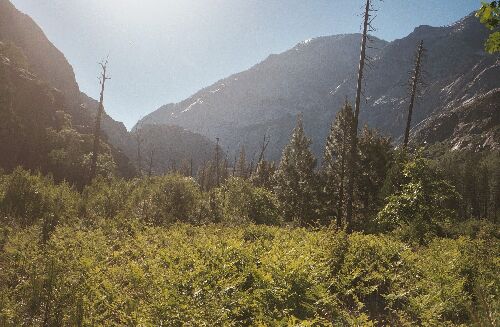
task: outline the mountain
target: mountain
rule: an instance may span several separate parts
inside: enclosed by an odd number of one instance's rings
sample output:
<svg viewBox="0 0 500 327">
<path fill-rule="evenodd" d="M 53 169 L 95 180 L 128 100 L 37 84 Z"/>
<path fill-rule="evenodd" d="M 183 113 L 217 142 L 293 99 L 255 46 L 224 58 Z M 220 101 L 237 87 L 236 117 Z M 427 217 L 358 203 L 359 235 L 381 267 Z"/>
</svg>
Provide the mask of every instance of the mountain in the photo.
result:
<svg viewBox="0 0 500 327">
<path fill-rule="evenodd" d="M 244 143 L 250 153 L 257 153 L 263 134 L 268 133 L 271 139 L 267 155 L 272 159 L 279 159 L 283 147 L 287 142 L 297 114 L 302 112 L 306 131 L 313 139 L 313 151 L 320 157 L 331 122 L 347 96 L 351 103 L 354 98 L 359 52 L 360 34 L 348 34 L 311 39 L 300 43 L 286 52 L 271 56 L 248 70 L 221 80 L 179 103 L 165 105 L 144 118 L 140 123 L 177 125 L 211 138 L 220 137 L 222 144 L 234 153 Z M 440 27 L 420 26 L 405 38 L 388 42 L 373 37 L 369 54 L 371 58 L 370 67 L 366 73 L 364 94 L 367 98 L 362 103 L 360 122 L 377 128 L 396 139 L 402 135 L 406 114 L 408 73 L 412 68 L 417 43 L 423 39 L 427 51 L 424 59 L 425 87 L 414 111 L 413 126 L 417 125 L 426 119 L 436 116 L 479 97 L 500 86 L 499 56 L 485 53 L 482 46 L 489 32 L 472 14 L 450 26 Z M 498 110 L 498 104 L 493 103 L 489 110 Z"/>
<path fill-rule="evenodd" d="M 11 169 L 20 164 L 29 168 L 51 170 L 40 162 L 48 161 L 47 156 L 53 149 L 39 146 L 41 141 L 47 139 L 46 130 L 61 128 L 57 117 L 64 115 L 70 119 L 71 129 L 82 137 L 88 139 L 93 132 L 95 117 L 99 103 L 79 90 L 73 69 L 63 54 L 50 42 L 41 29 L 30 17 L 22 13 L 8 0 L 0 0 L 0 90 L 4 99 L 12 99 L 8 104 L 0 101 L 0 117 L 4 117 L 0 137 L 3 142 L 2 153 L 8 153 L 6 162 L 0 161 L 0 167 Z M 150 145 L 156 148 L 158 170 L 168 164 L 161 162 L 181 162 L 193 159 L 194 168 L 207 159 L 205 152 L 215 149 L 215 144 L 202 136 L 177 127 L 165 126 L 156 129 L 145 125 L 143 133 L 145 148 Z M 132 176 L 135 168 L 130 165 L 137 162 L 136 142 L 133 135 L 129 133 L 123 123 L 115 121 L 105 112 L 101 123 L 104 141 L 109 144 L 111 153 L 122 176 Z M 29 139 L 17 138 L 18 142 L 7 142 L 10 130 L 21 129 L 19 125 L 15 125 L 16 119 L 20 120 L 26 131 L 37 131 L 38 138 Z M 27 149 L 37 154 L 24 153 L 25 159 L 21 158 L 22 152 Z M 178 141 L 178 145 L 173 144 L 173 140 Z"/>
<path fill-rule="evenodd" d="M 18 11 L 9 0 L 0 0 L 0 41 L 4 44 L 4 48 L 15 49 L 20 53 L 16 56 L 23 58 L 23 69 L 37 84 L 46 83 L 48 88 L 60 94 L 60 102 L 56 109 L 70 115 L 72 125 L 79 134 L 92 134 L 95 114 L 97 110 L 97 102 L 80 92 L 73 69 L 65 57 L 47 38 L 39 26 L 28 16 Z M 119 146 L 112 146 L 111 151 L 121 173 L 127 176 L 133 173 L 133 169 L 130 165 L 128 159 L 120 150 Z M 106 114 L 103 120 L 105 134 L 113 135 L 127 133 L 125 126 L 113 120 Z M 32 112 L 32 117 L 36 116 L 37 102 L 32 102 L 29 108 Z M 9 81 L 3 81 L 4 86 Z M 15 111 L 16 107 L 11 109 Z M 41 126 L 49 127 L 43 124 Z"/>
<path fill-rule="evenodd" d="M 28 16 L 18 11 L 10 1 L 6 0 L 0 0 L 0 40 L 13 43 L 17 46 L 22 49 L 28 60 L 32 72 L 50 84 L 64 93 L 67 100 L 74 100 L 78 99 L 79 91 L 73 70 L 64 56 L 47 38 L 39 26 Z"/>
<path fill-rule="evenodd" d="M 426 119 L 416 126 L 413 132 L 414 143 L 418 144 L 429 143 L 445 143 L 449 149 L 460 150 L 466 149 L 470 150 L 495 149 L 500 149 L 500 87 L 479 96 L 472 98 L 457 106 L 452 105 L 438 113 L 433 115 Z"/>
<path fill-rule="evenodd" d="M 180 171 L 187 174 L 195 174 L 207 161 L 214 160 L 216 144 L 200 134 L 194 133 L 177 126 L 161 125 L 142 125 L 131 134 L 133 141 L 133 148 L 128 150 L 129 157 L 135 159 L 136 166 L 140 166 L 143 171 L 148 172 L 151 168 L 152 174 L 161 174 L 167 171 Z"/>
</svg>

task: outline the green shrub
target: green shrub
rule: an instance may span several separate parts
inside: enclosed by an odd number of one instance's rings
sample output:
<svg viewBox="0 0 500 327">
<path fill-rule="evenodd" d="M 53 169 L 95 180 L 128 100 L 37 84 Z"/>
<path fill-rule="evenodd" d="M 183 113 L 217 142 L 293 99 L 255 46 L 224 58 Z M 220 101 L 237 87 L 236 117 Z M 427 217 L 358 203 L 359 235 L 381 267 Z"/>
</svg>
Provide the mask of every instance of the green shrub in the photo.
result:
<svg viewBox="0 0 500 327">
<path fill-rule="evenodd" d="M 201 215 L 200 210 L 202 207 L 202 195 L 198 184 L 191 178 L 172 174 L 163 176 L 144 179 L 139 182 L 132 192 L 127 203 L 125 215 L 130 215 L 135 218 L 144 220 L 155 225 L 167 225 L 176 222 L 198 222 Z"/>
<path fill-rule="evenodd" d="M 45 236 L 48 233 L 60 222 L 64 222 L 77 218 L 77 211 L 79 200 L 78 194 L 66 183 L 55 185 L 52 179 L 44 177 L 39 174 L 35 175 L 18 167 L 12 174 L 4 176 L 1 181 L 0 190 L 0 211 L 6 222 L 10 222 L 24 227 L 39 223 L 43 223 Z"/>
<path fill-rule="evenodd" d="M 356 233 L 347 238 L 340 233 L 332 248 L 334 252 L 332 271 L 333 278 L 332 291 L 336 297 L 339 304 L 343 309 L 344 322 L 350 325 L 357 324 L 367 324 L 371 321 L 386 325 L 401 325 L 405 321 L 398 316 L 398 311 L 408 303 L 408 294 L 402 286 L 404 282 L 408 277 L 409 265 L 406 258 L 410 253 L 409 248 L 403 243 L 388 236 L 363 235 Z"/>
<path fill-rule="evenodd" d="M 328 297 L 328 244 L 325 233 L 311 233 L 303 229 L 282 229 L 259 226 L 251 227 L 271 236 L 249 242 L 243 239 L 244 228 L 222 228 L 218 225 L 199 227 L 175 224 L 169 227 L 147 227 L 130 234 L 103 225 L 100 229 L 81 229 L 68 226 L 58 228 L 46 246 L 42 247 L 32 241 L 37 232 L 34 228 L 18 231 L 10 237 L 4 252 L 0 252 L 0 263 L 8 268 L 0 270 L 0 324 L 7 326 L 29 325 L 45 321 L 47 325 L 119 326 L 128 325 L 161 326 L 250 326 L 285 326 L 292 321 L 297 325 L 329 326 L 326 315 L 332 310 L 324 302 Z"/>
<path fill-rule="evenodd" d="M 431 242 L 428 247 L 421 250 L 415 258 L 415 269 L 414 274 L 419 277 L 411 280 L 412 286 L 418 291 L 411 299 L 410 305 L 424 325 L 447 325 L 456 326 L 464 324 L 474 324 L 480 326 L 497 326 L 500 316 L 500 304 L 499 300 L 500 290 L 498 273 L 500 266 L 498 259 L 500 252 L 498 241 L 488 242 L 481 240 L 474 241 L 463 237 L 457 240 L 443 239 L 436 239 Z"/>
<path fill-rule="evenodd" d="M 228 223 L 237 223 L 250 222 L 258 224 L 276 225 L 280 223 L 279 212 L 275 196 L 269 191 L 263 188 L 253 186 L 249 181 L 239 178 L 231 178 L 217 191 L 217 202 L 221 208 L 224 221 Z"/>
<path fill-rule="evenodd" d="M 458 195 L 453 186 L 441 177 L 438 172 L 430 167 L 428 160 L 424 159 L 416 159 L 405 164 L 403 171 L 403 182 L 401 190 L 387 198 L 387 203 L 383 209 L 379 212 L 377 219 L 380 224 L 387 230 L 392 230 L 396 229 L 398 233 L 405 241 L 414 242 L 422 244 L 428 241 L 433 237 L 437 235 L 443 235 L 442 226 L 456 219 L 456 211 L 455 206 Z"/>
<path fill-rule="evenodd" d="M 84 209 L 87 217 L 92 218 L 103 218 L 112 219 L 117 217 L 120 212 L 124 211 L 131 194 L 140 182 L 137 180 L 127 181 L 123 179 L 115 178 L 106 178 L 99 176 L 90 183 L 83 191 Z"/>
<path fill-rule="evenodd" d="M 301 228 L 281 228 L 250 224 L 241 226 L 226 227 L 219 225 L 194 226 L 187 224 L 173 224 L 167 227 L 141 226 L 131 232 L 117 228 L 112 220 L 106 220 L 97 228 L 86 228 L 76 225 L 59 225 L 45 244 L 37 242 L 41 227 L 37 225 L 10 231 L 0 254 L 0 326 L 47 325 L 119 326 L 128 325 L 159 326 L 286 326 L 290 324 L 303 326 L 497 326 L 499 317 L 499 245 L 497 240 L 439 239 L 414 249 L 389 236 L 336 233 L 326 230 L 311 231 Z"/>
</svg>

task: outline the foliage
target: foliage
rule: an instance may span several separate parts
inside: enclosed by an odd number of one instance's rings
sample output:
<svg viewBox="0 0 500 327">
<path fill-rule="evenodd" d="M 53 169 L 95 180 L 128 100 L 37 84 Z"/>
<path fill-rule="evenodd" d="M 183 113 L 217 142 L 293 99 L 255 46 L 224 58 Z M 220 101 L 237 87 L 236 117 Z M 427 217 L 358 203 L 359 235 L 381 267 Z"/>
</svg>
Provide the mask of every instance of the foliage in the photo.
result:
<svg viewBox="0 0 500 327">
<path fill-rule="evenodd" d="M 384 197 L 382 191 L 390 165 L 394 161 L 393 156 L 393 152 L 390 139 L 382 136 L 378 131 L 371 129 L 365 126 L 359 137 L 358 152 L 358 158 L 355 188 L 355 211 L 358 211 L 357 218 L 354 223 L 358 230 L 369 230 L 374 228 L 371 220 L 384 205 Z"/>
<path fill-rule="evenodd" d="M 410 274 L 411 263 L 406 259 L 411 253 L 405 244 L 386 236 L 370 236 L 354 233 L 349 238 L 335 244 L 334 251 L 338 256 L 333 258 L 332 267 L 333 280 L 332 289 L 337 298 L 338 304 L 343 307 L 344 318 L 349 325 L 359 324 L 359 318 L 368 317 L 382 325 L 404 325 L 406 312 L 400 312 L 402 308 L 407 307 L 409 295 L 404 282 L 409 278 L 413 278 Z"/>
<path fill-rule="evenodd" d="M 331 126 L 329 135 L 326 141 L 323 162 L 323 168 L 321 173 L 323 177 L 323 214 L 336 219 L 338 228 L 341 226 L 342 222 L 346 199 L 345 194 L 345 187 L 347 183 L 347 163 L 351 141 L 351 129 L 353 117 L 352 107 L 346 102 L 343 108 L 337 114 L 335 120 Z"/>
<path fill-rule="evenodd" d="M 123 179 L 113 178 L 105 178 L 101 176 L 97 176 L 84 190 L 82 194 L 83 202 L 83 209 L 85 216 L 89 219 L 93 220 L 101 218 L 113 219 L 123 212 L 130 200 L 131 194 L 136 187 L 138 186 L 139 182 L 138 180 L 127 181 Z"/>
<path fill-rule="evenodd" d="M 310 146 L 311 142 L 305 134 L 301 117 L 299 117 L 289 143 L 284 149 L 280 164 L 274 176 L 275 184 L 275 190 L 285 221 L 294 222 L 304 225 L 315 223 L 317 219 L 317 210 L 318 206 L 317 201 L 317 177 L 314 169 L 316 165 L 316 160 L 310 150 Z"/>
<path fill-rule="evenodd" d="M 474 325 L 494 326 L 498 323 L 499 267 L 498 257 L 500 250 L 497 241 L 492 239 L 436 239 L 427 246 L 415 249 L 389 236 L 336 233 L 326 229 L 316 231 L 251 225 L 227 227 L 212 225 L 198 227 L 177 223 L 166 227 L 137 226 L 121 230 L 108 220 L 95 229 L 75 226 L 58 226 L 45 246 L 37 241 L 39 230 L 37 225 L 10 232 L 0 256 L 0 307 L 0 325 L 5 326 L 34 325 L 95 325 L 118 326 L 126 325 L 267 326 L 285 326 L 291 324 L 309 326 L 391 325 L 400 326 L 453 326 Z"/>
<path fill-rule="evenodd" d="M 273 190 L 273 176 L 275 172 L 276 168 L 275 167 L 274 162 L 270 162 L 265 160 L 261 160 L 257 165 L 256 170 L 252 175 L 251 178 L 252 183 L 256 186 L 266 188 L 264 189 Z"/>
<path fill-rule="evenodd" d="M 0 326 L 44 325 L 49 326 L 137 325 L 254 326 L 416 326 L 498 326 L 500 299 L 498 224 L 493 220 L 469 220 L 451 223 L 448 199 L 455 197 L 455 192 L 436 170 L 441 161 L 401 159 L 402 174 L 400 184 L 379 216 L 396 234 L 366 235 L 358 232 L 350 234 L 323 227 L 315 229 L 266 226 L 262 224 L 281 224 L 279 200 L 272 192 L 241 178 L 230 178 L 220 187 L 204 194 L 193 178 L 173 174 L 156 177 L 129 180 L 99 176 L 79 194 L 66 183 L 55 184 L 51 178 L 19 169 L 10 174 L 0 174 Z M 495 161 L 488 156 L 481 162 L 494 165 Z"/>
<path fill-rule="evenodd" d="M 386 206 L 378 213 L 378 221 L 388 229 L 398 229 L 404 238 L 410 241 L 414 241 L 421 243 L 440 233 L 443 224 L 451 222 L 456 217 L 456 212 L 451 205 L 457 200 L 458 195 L 452 186 L 445 180 L 434 170 L 429 166 L 429 162 L 425 159 L 417 158 L 405 164 L 403 171 L 404 180 L 401 191 L 388 197 Z"/>
<path fill-rule="evenodd" d="M 6 224 L 25 227 L 38 223 L 42 225 L 42 240 L 48 239 L 49 235 L 55 228 L 57 224 L 64 222 L 75 221 L 79 199 L 77 193 L 66 183 L 55 185 L 52 179 L 44 177 L 39 174 L 33 175 L 29 172 L 19 168 L 10 175 L 3 176 L 0 182 L 0 209 L 1 221 Z"/>
<path fill-rule="evenodd" d="M 176 222 L 195 222 L 200 215 L 202 199 L 202 195 L 198 185 L 192 178 L 179 175 L 166 175 L 141 180 L 131 193 L 126 205 L 124 214 L 129 218 L 144 220 L 157 226 L 166 225 Z"/>
<path fill-rule="evenodd" d="M 460 217 L 467 218 L 473 217 L 487 219 L 494 221 L 500 214 L 500 152 L 495 151 L 481 153 L 469 151 L 456 151 L 450 152 L 442 149 L 438 146 L 434 146 L 427 149 L 427 156 L 433 158 L 431 162 L 433 166 L 442 171 L 443 175 L 455 188 L 460 195 L 461 199 L 457 209 Z"/>
<path fill-rule="evenodd" d="M 486 26 L 489 30 L 495 30 L 499 26 L 500 20 L 500 1 L 491 1 L 490 3 L 482 2 L 481 8 L 477 11 L 476 15 L 480 20 L 480 22 Z M 489 53 L 493 53 L 500 52 L 500 31 L 496 31 L 491 33 L 485 44 L 485 48 Z"/>
<path fill-rule="evenodd" d="M 105 229 L 84 231 L 72 228 L 59 228 L 45 248 L 41 248 L 31 241 L 34 229 L 21 231 L 10 238 L 0 259 L 9 269 L 0 271 L 1 276 L 0 321 L 4 326 L 38 324 L 46 321 L 48 325 L 105 325 L 110 326 L 133 325 L 164 325 L 168 326 L 191 325 L 211 326 L 216 325 L 286 325 L 287 321 L 322 320 L 319 301 L 327 295 L 327 251 L 323 237 L 303 230 L 284 230 L 254 227 L 222 229 L 216 226 L 199 228 L 181 225 L 176 225 L 169 228 L 144 228 L 131 234 Z M 245 235 L 253 230 L 259 232 L 251 240 Z"/>
<path fill-rule="evenodd" d="M 280 222 L 279 212 L 275 196 L 269 191 L 265 189 L 253 186 L 250 182 L 240 178 L 231 178 L 217 191 L 217 200 L 223 212 L 224 222 L 233 223 L 251 222 L 257 224 L 278 225 Z"/>
</svg>

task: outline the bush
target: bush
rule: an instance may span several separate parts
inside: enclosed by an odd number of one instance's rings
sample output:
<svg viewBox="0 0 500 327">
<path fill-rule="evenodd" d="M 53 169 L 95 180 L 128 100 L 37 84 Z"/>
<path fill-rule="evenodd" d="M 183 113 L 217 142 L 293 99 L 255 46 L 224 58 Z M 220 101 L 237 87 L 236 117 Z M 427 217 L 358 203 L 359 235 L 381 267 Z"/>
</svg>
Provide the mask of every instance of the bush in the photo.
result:
<svg viewBox="0 0 500 327">
<path fill-rule="evenodd" d="M 488 242 L 481 240 L 474 241 L 468 238 L 462 237 L 457 240 L 443 239 L 436 239 L 431 242 L 428 247 L 423 249 L 414 257 L 415 263 L 414 278 L 408 281 L 416 291 L 410 302 L 410 307 L 417 314 L 424 325 L 452 325 L 473 324 L 479 326 L 497 326 L 500 318 L 499 308 L 500 280 L 498 273 L 500 266 L 498 259 L 500 252 L 498 241 Z"/>
<path fill-rule="evenodd" d="M 402 285 L 409 276 L 409 264 L 406 259 L 410 252 L 408 247 L 403 243 L 388 236 L 363 235 L 356 233 L 346 238 L 340 234 L 332 249 L 337 256 L 333 258 L 332 272 L 333 276 L 332 291 L 335 295 L 339 304 L 342 308 L 344 322 L 349 325 L 366 324 L 370 321 L 376 321 L 384 325 L 401 325 L 402 321 L 397 317 L 396 312 L 407 304 L 408 298 Z"/>
<path fill-rule="evenodd" d="M 387 230 L 392 230 L 396 229 L 399 235 L 406 241 L 414 242 L 422 244 L 428 241 L 434 236 L 443 234 L 442 227 L 456 218 L 456 201 L 459 197 L 453 186 L 441 177 L 438 172 L 431 168 L 428 161 L 424 159 L 416 159 L 405 164 L 403 171 L 403 182 L 401 190 L 387 198 L 387 203 L 383 209 L 379 212 L 377 219 L 380 224 Z"/>
<path fill-rule="evenodd" d="M 50 239 L 43 245 L 37 242 L 41 226 L 10 230 L 0 255 L 0 326 L 23 326 L 45 321 L 46 325 L 121 326 L 125 325 L 210 326 L 284 326 L 292 324 L 298 326 L 470 326 L 497 326 L 500 315 L 499 245 L 497 240 L 436 239 L 425 246 L 412 249 L 400 241 L 388 236 L 336 233 L 326 230 L 309 231 L 302 228 L 282 228 L 254 225 L 226 227 L 214 224 L 200 227 L 184 224 L 174 224 L 167 227 L 140 226 L 131 233 L 118 229 L 112 221 L 106 219 L 98 228 L 85 228 L 75 225 L 57 226 Z"/>
<path fill-rule="evenodd" d="M 202 195 L 199 186 L 192 178 L 172 174 L 163 176 L 144 179 L 139 182 L 132 192 L 127 203 L 126 214 L 138 219 L 142 219 L 155 225 L 167 225 L 176 222 L 198 222 L 201 215 L 202 199 Z"/>
<path fill-rule="evenodd" d="M 218 191 L 216 196 L 218 204 L 222 211 L 223 220 L 228 223 L 239 223 L 250 222 L 258 224 L 277 225 L 280 223 L 279 212 L 277 205 L 277 201 L 274 195 L 269 191 L 263 188 L 253 186 L 251 182 L 238 178 L 230 178 Z"/>
<path fill-rule="evenodd" d="M 131 194 L 139 182 L 138 180 L 128 181 L 117 178 L 106 178 L 99 176 L 83 190 L 84 208 L 85 213 L 88 218 L 105 218 L 110 219 L 115 218 L 120 212 L 124 211 Z"/>
<path fill-rule="evenodd" d="M 331 310 L 321 302 L 328 297 L 327 263 L 328 257 L 324 233 L 311 233 L 302 229 L 288 230 L 259 226 L 260 233 L 274 236 L 246 242 L 243 237 L 245 229 L 241 227 L 223 228 L 214 225 L 201 227 L 175 224 L 169 227 L 145 227 L 132 234 L 123 233 L 113 228 L 88 229 L 84 230 L 70 226 L 59 227 L 45 248 L 32 241 L 36 233 L 34 229 L 19 231 L 10 237 L 4 253 L 0 252 L 0 261 L 6 269 L 0 269 L 0 326 L 21 326 L 45 321 L 47 325 L 119 326 L 130 325 L 159 326 L 248 326 L 252 325 L 283 326 L 292 321 L 297 325 L 308 322 L 317 326 L 329 326 L 323 315 Z"/>
<path fill-rule="evenodd" d="M 2 177 L 0 188 L 0 211 L 4 219 L 12 223 L 25 227 L 38 223 L 42 223 L 47 234 L 60 222 L 64 222 L 76 218 L 79 199 L 78 193 L 71 188 L 67 183 L 62 183 L 56 186 L 51 178 L 40 176 L 40 174 L 34 175 L 28 171 L 18 168 L 10 175 L 6 175 Z"/>
</svg>

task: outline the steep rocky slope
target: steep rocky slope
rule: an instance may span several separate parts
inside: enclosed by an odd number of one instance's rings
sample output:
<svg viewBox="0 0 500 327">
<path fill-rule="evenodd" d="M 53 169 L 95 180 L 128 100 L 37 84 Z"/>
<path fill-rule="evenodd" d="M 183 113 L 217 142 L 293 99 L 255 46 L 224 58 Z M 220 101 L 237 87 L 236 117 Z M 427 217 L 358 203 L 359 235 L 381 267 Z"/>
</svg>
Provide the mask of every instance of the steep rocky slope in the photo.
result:
<svg viewBox="0 0 500 327">
<path fill-rule="evenodd" d="M 413 142 L 416 144 L 431 143 L 430 144 L 439 142 L 444 143 L 450 148 L 457 150 L 467 149 L 476 151 L 481 150 L 500 150 L 500 87 L 477 97 L 468 99 L 457 107 L 452 104 L 444 110 L 429 117 L 416 126 L 413 132 Z"/>
<path fill-rule="evenodd" d="M 98 102 L 80 91 L 76 81 L 73 69 L 62 53 L 50 42 L 37 24 L 28 16 L 18 11 L 9 0 L 0 0 L 0 42 L 19 59 L 19 65 L 23 66 L 21 75 L 30 76 L 34 84 L 47 84 L 43 92 L 47 94 L 51 92 L 58 95 L 58 103 L 54 104 L 50 114 L 46 114 L 41 122 L 54 119 L 52 115 L 57 111 L 62 111 L 71 115 L 72 126 L 81 134 L 93 134 L 94 119 L 98 106 Z M 181 128 L 165 126 L 160 129 L 165 133 L 152 133 L 149 127 L 145 128 L 144 137 L 144 144 L 154 144 L 156 149 L 158 166 L 168 165 L 160 161 L 171 162 L 180 162 L 194 156 L 194 164 L 207 159 L 205 152 L 212 151 L 215 145 L 207 139 L 200 135 L 186 131 Z M 114 121 L 106 112 L 103 116 L 102 127 L 104 138 L 112 147 L 113 156 L 125 175 L 133 174 L 130 164 L 137 162 L 136 145 L 133 137 L 127 130 L 123 123 Z M 5 61 L 3 66 L 4 78 L 0 82 L 0 88 L 7 88 L 12 81 L 11 74 L 7 80 L 7 72 L 13 69 Z M 27 113 L 32 112 L 34 118 L 41 112 L 35 102 L 24 101 L 27 105 L 21 108 Z M 17 83 L 16 97 L 23 92 L 23 84 L 29 91 L 28 83 Z M 10 166 L 14 166 L 22 161 L 16 161 L 14 153 L 7 153 L 12 160 Z M 40 100 L 41 104 L 52 101 L 50 95 Z M 6 112 L 8 108 L 1 103 L 0 113 Z M 49 124 L 40 123 L 43 128 L 53 126 Z M 179 141 L 177 149 L 173 140 Z M 31 98 L 25 96 L 25 101 Z M 7 131 L 7 125 L 2 133 Z M 194 149 L 197 151 L 188 152 Z M 186 150 L 181 149 L 185 146 Z"/>
<path fill-rule="evenodd" d="M 26 69 L 36 80 L 43 81 L 60 92 L 61 96 L 61 102 L 60 109 L 71 115 L 72 124 L 78 132 L 85 134 L 92 134 L 94 122 L 94 116 L 97 109 L 97 102 L 80 92 L 73 69 L 63 54 L 50 42 L 37 24 L 28 16 L 17 10 L 9 0 L 0 0 L 0 41 L 19 49 L 20 55 L 25 58 Z M 115 134 L 124 135 L 128 132 L 124 125 L 113 120 L 105 114 L 103 121 L 103 129 L 106 135 L 111 136 L 109 141 L 119 141 Z M 123 173 L 127 175 L 131 173 L 127 157 L 120 150 L 121 142 L 111 142 L 115 158 Z M 36 111 L 36 105 L 33 104 L 31 110 Z"/>
<path fill-rule="evenodd" d="M 352 34 L 318 38 L 302 42 L 290 50 L 278 55 L 272 55 L 262 62 L 248 70 L 228 77 L 198 92 L 191 97 L 179 103 L 164 106 L 144 118 L 142 122 L 157 124 L 175 124 L 213 138 L 220 137 L 224 145 L 236 152 L 240 144 L 245 144 L 251 152 L 256 152 L 263 134 L 267 132 L 271 137 L 269 152 L 271 158 L 278 159 L 293 127 L 297 113 L 303 112 L 306 131 L 312 136 L 314 152 L 319 156 L 331 122 L 346 97 L 353 101 L 359 48 L 359 35 Z M 415 48 L 419 40 L 424 40 L 427 50 L 424 62 L 425 86 L 414 113 L 414 126 L 427 118 L 450 108 L 450 104 L 458 104 L 486 93 L 500 86 L 498 56 L 489 55 L 483 51 L 483 44 L 488 32 L 474 16 L 470 15 L 450 26 L 442 27 L 420 26 L 405 38 L 388 43 L 375 38 L 372 43 L 370 68 L 367 72 L 364 93 L 367 99 L 362 103 L 361 124 L 369 124 L 398 139 L 403 132 L 407 103 L 407 89 L 405 85 L 412 67 Z"/>
</svg>

